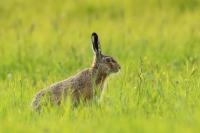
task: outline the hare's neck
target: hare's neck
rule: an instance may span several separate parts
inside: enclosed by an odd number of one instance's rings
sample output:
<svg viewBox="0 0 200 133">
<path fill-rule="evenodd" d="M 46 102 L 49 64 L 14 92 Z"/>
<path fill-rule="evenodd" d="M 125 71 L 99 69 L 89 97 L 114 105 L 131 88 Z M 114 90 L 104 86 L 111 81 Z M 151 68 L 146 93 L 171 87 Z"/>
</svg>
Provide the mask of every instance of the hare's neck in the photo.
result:
<svg viewBox="0 0 200 133">
<path fill-rule="evenodd" d="M 108 74 L 104 73 L 97 69 L 94 69 L 94 74 L 95 78 L 94 76 L 95 82 L 95 84 L 98 86 L 103 87 L 103 85 L 105 81 L 108 76 Z"/>
<path fill-rule="evenodd" d="M 101 73 L 97 73 L 96 82 L 95 80 L 96 85 L 104 86 L 103 85 L 107 77 L 107 74 Z"/>
</svg>

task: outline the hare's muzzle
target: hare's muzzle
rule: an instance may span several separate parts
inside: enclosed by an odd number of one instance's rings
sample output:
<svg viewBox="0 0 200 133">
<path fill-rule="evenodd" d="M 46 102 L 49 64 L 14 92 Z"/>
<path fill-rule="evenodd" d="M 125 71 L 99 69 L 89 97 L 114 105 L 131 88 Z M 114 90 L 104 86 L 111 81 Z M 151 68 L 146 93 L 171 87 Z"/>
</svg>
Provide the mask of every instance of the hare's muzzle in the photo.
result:
<svg viewBox="0 0 200 133">
<path fill-rule="evenodd" d="M 120 64 L 118 67 L 119 71 L 121 68 Z"/>
<path fill-rule="evenodd" d="M 116 66 L 114 70 L 115 73 L 119 72 L 121 68 L 122 67 L 118 64 L 116 64 Z"/>
</svg>

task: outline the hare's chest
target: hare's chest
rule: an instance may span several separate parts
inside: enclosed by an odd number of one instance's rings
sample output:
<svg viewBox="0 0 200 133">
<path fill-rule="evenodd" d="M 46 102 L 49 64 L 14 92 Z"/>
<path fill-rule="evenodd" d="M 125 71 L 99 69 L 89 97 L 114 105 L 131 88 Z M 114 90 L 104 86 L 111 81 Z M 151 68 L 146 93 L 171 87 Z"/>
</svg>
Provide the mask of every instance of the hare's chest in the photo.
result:
<svg viewBox="0 0 200 133">
<path fill-rule="evenodd" d="M 100 97 L 103 91 L 105 84 L 104 86 L 105 82 L 101 82 L 100 84 L 94 84 L 96 83 L 92 84 L 90 85 L 92 86 L 88 86 L 88 87 L 84 89 L 84 93 L 83 93 L 85 97 L 87 100 L 90 99 L 91 99 L 95 97 Z"/>
<path fill-rule="evenodd" d="M 104 87 L 104 83 L 98 84 L 98 85 L 94 83 L 89 83 L 88 85 L 83 88 L 81 94 L 83 99 L 86 100 L 90 100 L 94 98 L 95 97 L 100 97 Z"/>
<path fill-rule="evenodd" d="M 93 81 L 91 75 L 87 77 L 86 80 L 85 79 L 83 84 L 84 84 L 83 91 L 82 95 L 83 93 L 83 97 L 85 100 L 89 100 L 93 98 L 93 95 L 94 91 L 93 93 L 94 87 L 95 86 Z"/>
<path fill-rule="evenodd" d="M 92 87 L 88 87 L 84 89 L 82 95 L 85 100 L 89 100 L 93 98 L 93 88 Z"/>
<path fill-rule="evenodd" d="M 75 93 L 76 91 L 76 96 L 77 96 L 82 99 L 88 100 L 92 98 L 93 96 L 93 86 L 91 80 L 81 80 L 81 81 L 74 83 L 76 84 L 76 88 L 74 85 Z"/>
</svg>

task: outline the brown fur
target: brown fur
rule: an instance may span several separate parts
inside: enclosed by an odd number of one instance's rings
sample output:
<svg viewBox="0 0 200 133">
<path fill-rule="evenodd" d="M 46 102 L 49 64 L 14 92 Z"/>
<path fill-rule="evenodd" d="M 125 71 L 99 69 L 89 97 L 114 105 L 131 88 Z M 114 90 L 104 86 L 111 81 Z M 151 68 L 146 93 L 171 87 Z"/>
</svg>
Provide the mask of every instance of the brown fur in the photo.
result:
<svg viewBox="0 0 200 133">
<path fill-rule="evenodd" d="M 106 78 L 112 73 L 118 72 L 120 68 L 119 64 L 111 57 L 109 56 L 105 56 L 101 54 L 97 58 L 97 53 L 92 64 L 91 68 L 83 70 L 74 76 L 62 81 L 56 83 L 45 89 L 44 89 L 37 93 L 33 100 L 32 105 L 33 109 L 39 109 L 41 106 L 41 98 L 49 94 L 50 100 L 53 103 L 59 105 L 64 98 L 65 100 L 68 95 L 70 95 L 71 96 L 74 103 L 78 103 L 81 97 L 83 100 L 87 101 L 91 99 L 96 95 L 97 95 L 97 92 L 101 94 Z M 107 62 L 105 58 L 110 58 L 111 61 Z"/>
</svg>

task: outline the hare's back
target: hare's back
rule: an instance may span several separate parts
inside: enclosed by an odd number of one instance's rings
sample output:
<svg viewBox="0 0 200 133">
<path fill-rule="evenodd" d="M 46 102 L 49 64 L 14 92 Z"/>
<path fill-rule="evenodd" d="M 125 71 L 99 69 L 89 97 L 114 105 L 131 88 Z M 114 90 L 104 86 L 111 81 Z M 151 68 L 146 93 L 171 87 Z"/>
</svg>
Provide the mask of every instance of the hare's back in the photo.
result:
<svg viewBox="0 0 200 133">
<path fill-rule="evenodd" d="M 92 82 L 92 71 L 91 73 L 90 69 L 86 69 L 71 77 L 62 81 L 58 82 L 54 84 L 49 87 L 50 90 L 54 92 L 52 93 L 59 93 L 63 91 L 68 91 L 66 90 L 71 89 L 75 91 L 75 90 L 79 90 L 79 91 L 85 88 L 87 88 L 91 86 Z"/>
</svg>

